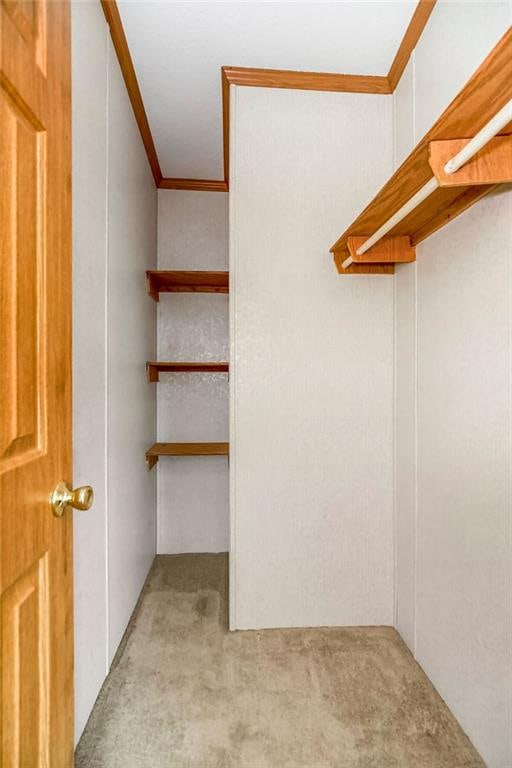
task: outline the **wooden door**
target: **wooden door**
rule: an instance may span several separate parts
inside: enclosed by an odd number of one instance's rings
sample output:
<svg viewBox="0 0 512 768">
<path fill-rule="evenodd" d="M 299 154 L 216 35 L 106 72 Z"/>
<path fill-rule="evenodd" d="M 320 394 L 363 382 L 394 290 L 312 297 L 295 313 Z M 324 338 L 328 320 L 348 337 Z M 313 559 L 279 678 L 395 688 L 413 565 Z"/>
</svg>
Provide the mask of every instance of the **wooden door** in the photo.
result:
<svg viewBox="0 0 512 768">
<path fill-rule="evenodd" d="M 0 446 L 1 744 L 2 768 L 66 768 L 73 765 L 72 612 L 72 517 L 69 511 L 61 518 L 53 517 L 48 497 L 59 480 L 71 481 L 71 180 L 70 135 L 70 7 L 60 0 L 0 0 Z"/>
</svg>

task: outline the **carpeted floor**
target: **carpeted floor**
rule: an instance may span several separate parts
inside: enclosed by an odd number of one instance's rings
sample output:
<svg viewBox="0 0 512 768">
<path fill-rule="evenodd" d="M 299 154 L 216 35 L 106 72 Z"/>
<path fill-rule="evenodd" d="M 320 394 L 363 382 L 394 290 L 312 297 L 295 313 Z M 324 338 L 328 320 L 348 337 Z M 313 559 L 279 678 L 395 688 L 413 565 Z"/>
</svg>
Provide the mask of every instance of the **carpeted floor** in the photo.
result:
<svg viewBox="0 0 512 768">
<path fill-rule="evenodd" d="M 395 631 L 386 627 L 336 629 L 272 630 L 228 633 L 227 628 L 227 555 L 186 555 L 157 557 L 130 626 L 77 749 L 75 768 L 482 768 L 484 764 Z"/>
</svg>

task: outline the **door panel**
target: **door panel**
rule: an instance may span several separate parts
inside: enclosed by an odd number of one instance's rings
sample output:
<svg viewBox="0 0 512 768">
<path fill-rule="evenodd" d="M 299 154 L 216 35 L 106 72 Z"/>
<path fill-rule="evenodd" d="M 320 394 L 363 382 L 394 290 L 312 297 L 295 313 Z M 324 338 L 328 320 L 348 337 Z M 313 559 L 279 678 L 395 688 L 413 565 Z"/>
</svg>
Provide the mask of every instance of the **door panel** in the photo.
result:
<svg viewBox="0 0 512 768">
<path fill-rule="evenodd" d="M 49 690 L 49 618 L 48 561 L 46 555 L 37 562 L 4 593 L 2 603 L 3 643 L 3 717 L 5 732 L 4 754 L 9 755 L 13 764 L 29 768 L 39 766 L 49 766 L 49 715 L 50 711 Z"/>
<path fill-rule="evenodd" d="M 0 0 L 0 371 L 0 456 L 1 724 L 1 764 L 3 768 L 69 768 L 73 765 L 72 592 L 71 512 L 61 518 L 53 517 L 48 497 L 58 482 L 71 479 L 71 212 L 69 3 L 65 2 Z"/>
<path fill-rule="evenodd" d="M 45 144 L 46 134 L 24 103 L 18 106 L 6 91 L 0 93 L 0 143 L 2 154 L 2 278 L 4 309 L 1 341 L 4 364 L 0 373 L 2 402 L 9 404 L 0 449 L 0 470 L 6 471 L 29 461 L 46 450 L 46 374 L 44 340 L 44 298 L 45 251 L 44 228 L 46 161 Z"/>
<path fill-rule="evenodd" d="M 2 0 L 2 4 L 11 18 L 20 37 L 24 40 L 27 50 L 31 52 L 33 61 L 44 75 L 46 72 L 47 30 L 46 20 L 47 16 L 46 3 L 39 0 Z"/>
</svg>

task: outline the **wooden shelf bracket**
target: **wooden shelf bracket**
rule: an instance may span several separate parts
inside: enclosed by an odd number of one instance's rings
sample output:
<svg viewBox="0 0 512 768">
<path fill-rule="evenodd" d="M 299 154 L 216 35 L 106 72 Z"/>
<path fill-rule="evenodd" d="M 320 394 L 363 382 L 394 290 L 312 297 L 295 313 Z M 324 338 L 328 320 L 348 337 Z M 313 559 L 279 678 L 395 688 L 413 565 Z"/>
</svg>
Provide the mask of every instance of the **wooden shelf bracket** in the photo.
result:
<svg viewBox="0 0 512 768">
<path fill-rule="evenodd" d="M 429 162 L 439 187 L 464 187 L 480 185 L 491 185 L 512 182 L 512 135 L 496 136 L 474 156 L 464 164 L 461 168 L 450 174 L 446 172 L 445 167 L 452 157 L 457 154 L 469 143 L 469 139 L 460 139 L 433 141 L 429 143 Z"/>
<path fill-rule="evenodd" d="M 357 264 L 384 264 L 407 263 L 414 262 L 416 259 L 415 247 L 411 245 L 409 236 L 401 236 L 389 237 L 380 241 L 364 253 L 360 255 L 356 251 L 368 238 L 365 236 L 349 236 L 347 242 L 349 253 L 348 257 L 342 264 L 343 268 L 347 269 L 352 263 Z"/>
<path fill-rule="evenodd" d="M 152 453 L 150 456 L 148 451 L 145 456 L 145 459 L 148 471 L 150 471 L 158 462 L 158 455 L 153 455 Z"/>
</svg>

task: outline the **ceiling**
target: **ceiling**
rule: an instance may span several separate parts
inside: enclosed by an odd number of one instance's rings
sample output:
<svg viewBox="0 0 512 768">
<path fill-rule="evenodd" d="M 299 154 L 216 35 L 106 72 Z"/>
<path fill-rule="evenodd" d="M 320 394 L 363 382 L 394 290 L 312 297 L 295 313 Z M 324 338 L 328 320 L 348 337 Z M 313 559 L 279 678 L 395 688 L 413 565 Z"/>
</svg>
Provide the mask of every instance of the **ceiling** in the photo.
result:
<svg viewBox="0 0 512 768">
<path fill-rule="evenodd" d="M 349 2 L 192 2 L 118 0 L 118 6 L 157 151 L 163 176 L 222 180 L 223 174 L 221 96 L 221 66 L 239 66 L 355 74 L 386 75 L 416 7 L 416 0 L 365 2 L 361 0 Z"/>
</svg>

